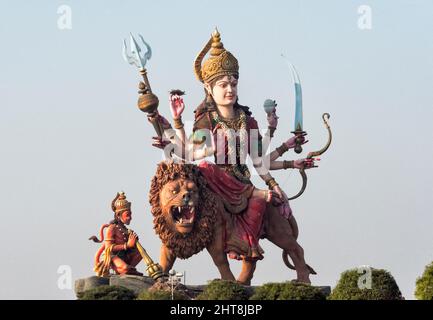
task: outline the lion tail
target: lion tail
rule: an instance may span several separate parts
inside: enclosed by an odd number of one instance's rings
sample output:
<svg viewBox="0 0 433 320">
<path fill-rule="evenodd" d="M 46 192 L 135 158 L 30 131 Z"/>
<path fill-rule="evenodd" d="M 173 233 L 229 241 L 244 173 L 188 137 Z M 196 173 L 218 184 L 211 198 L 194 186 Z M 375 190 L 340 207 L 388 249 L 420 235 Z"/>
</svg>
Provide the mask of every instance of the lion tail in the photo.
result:
<svg viewBox="0 0 433 320">
<path fill-rule="evenodd" d="M 288 256 L 288 252 L 285 250 L 283 250 L 282 254 L 282 258 L 285 264 L 288 268 L 292 270 L 296 270 L 294 266 L 290 261 Z M 306 265 L 309 270 L 310 274 L 316 275 L 317 274 L 315 270 L 310 266 L 307 263 Z"/>
<path fill-rule="evenodd" d="M 282 254 L 282 258 L 284 262 L 284 263 L 289 269 L 294 270 L 295 270 L 295 267 L 294 266 L 290 261 L 288 257 L 288 254 L 286 250 L 283 250 Z"/>
</svg>

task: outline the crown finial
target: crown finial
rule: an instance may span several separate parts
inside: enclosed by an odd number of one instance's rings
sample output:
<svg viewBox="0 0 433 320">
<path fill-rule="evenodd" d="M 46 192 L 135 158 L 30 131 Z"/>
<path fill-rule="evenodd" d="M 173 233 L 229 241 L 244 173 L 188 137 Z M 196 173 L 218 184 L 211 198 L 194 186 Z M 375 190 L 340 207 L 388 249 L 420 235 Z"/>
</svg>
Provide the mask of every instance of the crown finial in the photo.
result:
<svg viewBox="0 0 433 320">
<path fill-rule="evenodd" d="M 215 30 L 212 34 L 212 40 L 211 53 L 210 51 L 211 56 L 218 56 L 224 51 L 225 51 L 223 44 L 221 41 L 221 37 L 219 32 L 218 31 L 216 27 Z"/>
</svg>

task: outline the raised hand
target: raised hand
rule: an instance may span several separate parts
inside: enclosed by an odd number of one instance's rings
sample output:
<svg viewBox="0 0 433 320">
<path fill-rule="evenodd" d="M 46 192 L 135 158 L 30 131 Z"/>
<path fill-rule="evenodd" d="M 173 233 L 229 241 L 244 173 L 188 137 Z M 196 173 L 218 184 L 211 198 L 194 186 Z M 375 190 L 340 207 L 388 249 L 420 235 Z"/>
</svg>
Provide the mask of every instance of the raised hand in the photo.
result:
<svg viewBox="0 0 433 320">
<path fill-rule="evenodd" d="M 273 190 L 278 196 L 279 203 L 276 203 L 276 205 L 280 205 L 280 209 L 281 213 L 285 218 L 289 218 L 292 214 L 292 210 L 289 204 L 288 198 L 284 191 L 278 185 L 274 187 Z"/>
<path fill-rule="evenodd" d="M 276 206 L 281 205 L 283 202 L 283 200 L 281 200 L 280 194 L 273 190 L 265 190 L 265 198 L 267 203 L 271 203 Z"/>
<path fill-rule="evenodd" d="M 315 168 L 319 166 L 315 165 L 315 161 L 320 161 L 320 158 L 308 158 L 306 159 L 299 159 L 294 161 L 294 167 L 297 169 L 306 169 Z"/>
<path fill-rule="evenodd" d="M 169 140 L 164 140 L 164 138 L 156 136 L 157 137 L 152 137 L 152 146 L 153 146 L 160 149 L 164 149 L 170 142 Z"/>
<path fill-rule="evenodd" d="M 176 94 L 170 94 L 169 102 L 170 104 L 170 110 L 174 119 L 178 119 L 182 114 L 185 108 L 185 104 L 184 104 L 183 100 L 180 95 Z"/>
<path fill-rule="evenodd" d="M 127 243 L 127 247 L 130 249 L 135 247 L 137 240 L 138 242 L 138 237 L 136 233 L 135 232 L 131 232 L 129 235 Z"/>
<path fill-rule="evenodd" d="M 297 138 L 298 139 L 300 140 L 300 145 L 306 144 L 309 141 L 304 139 L 307 134 L 305 131 L 304 133 L 296 135 L 295 135 L 289 139 L 285 142 L 284 142 L 289 149 L 294 148 L 296 145 Z"/>
<path fill-rule="evenodd" d="M 278 124 L 278 120 L 279 118 L 276 114 L 276 110 L 275 108 L 272 112 L 267 114 L 267 118 L 268 124 L 269 127 L 276 128 Z"/>
</svg>

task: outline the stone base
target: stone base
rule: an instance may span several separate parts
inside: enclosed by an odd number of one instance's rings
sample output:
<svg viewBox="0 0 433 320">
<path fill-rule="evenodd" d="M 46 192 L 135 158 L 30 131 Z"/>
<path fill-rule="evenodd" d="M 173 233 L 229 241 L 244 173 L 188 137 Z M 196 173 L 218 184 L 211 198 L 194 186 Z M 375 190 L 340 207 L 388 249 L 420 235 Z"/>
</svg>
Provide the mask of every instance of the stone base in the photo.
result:
<svg viewBox="0 0 433 320">
<path fill-rule="evenodd" d="M 108 277 L 102 277 L 94 276 L 86 278 L 75 280 L 75 293 L 78 298 L 85 291 L 104 285 L 116 286 L 120 286 L 125 287 L 131 290 L 136 294 L 139 294 L 142 290 L 150 288 L 155 282 L 152 278 L 144 276 L 128 275 L 111 275 Z"/>
<path fill-rule="evenodd" d="M 86 278 L 75 280 L 75 295 L 79 298 L 84 291 L 104 285 L 119 286 L 125 287 L 133 291 L 138 295 L 141 291 L 150 289 L 154 285 L 157 287 L 163 285 L 158 283 L 155 285 L 156 281 L 151 278 L 146 276 L 126 275 L 111 275 L 106 278 L 94 276 Z M 182 291 L 188 296 L 192 298 L 203 292 L 207 285 L 190 285 L 184 286 L 180 283 L 178 286 L 178 290 Z M 316 286 L 322 291 L 325 296 L 329 296 L 331 292 L 331 286 Z M 256 287 L 254 286 L 246 286 L 246 289 L 252 294 Z"/>
</svg>

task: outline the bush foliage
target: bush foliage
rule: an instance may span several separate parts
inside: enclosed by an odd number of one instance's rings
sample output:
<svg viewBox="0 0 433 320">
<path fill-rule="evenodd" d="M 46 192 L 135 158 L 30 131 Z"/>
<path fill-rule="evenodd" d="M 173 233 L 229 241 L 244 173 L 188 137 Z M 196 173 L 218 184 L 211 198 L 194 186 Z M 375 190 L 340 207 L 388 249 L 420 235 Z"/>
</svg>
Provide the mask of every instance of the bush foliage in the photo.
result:
<svg viewBox="0 0 433 320">
<path fill-rule="evenodd" d="M 144 290 L 138 295 L 137 300 L 171 300 L 171 291 L 161 290 Z M 189 300 L 189 299 L 186 295 L 181 292 L 175 290 L 173 293 L 173 300 Z"/>
<path fill-rule="evenodd" d="M 325 294 L 318 288 L 305 284 L 289 282 L 283 283 L 268 283 L 256 288 L 255 292 L 250 298 L 250 300 L 326 300 Z"/>
<path fill-rule="evenodd" d="M 330 300 L 402 300 L 403 298 L 396 282 L 392 275 L 388 271 L 381 269 L 377 269 L 371 268 L 371 288 L 364 288 L 359 286 L 358 281 L 367 274 L 359 273 L 357 269 L 348 270 L 342 273 L 339 281 L 329 297 Z M 366 282 L 360 284 L 367 285 L 369 284 Z"/>
<path fill-rule="evenodd" d="M 86 291 L 85 290 L 78 300 L 133 300 L 137 297 L 134 292 L 124 287 L 118 286 L 103 285 Z"/>
<path fill-rule="evenodd" d="M 426 266 L 426 267 L 423 273 L 423 275 L 416 280 L 416 284 L 415 297 L 420 300 L 433 300 L 433 262 Z"/>
<path fill-rule="evenodd" d="M 203 292 L 196 297 L 197 300 L 248 300 L 249 295 L 245 287 L 237 283 L 232 281 L 222 280 L 212 280 L 207 286 Z"/>
</svg>

